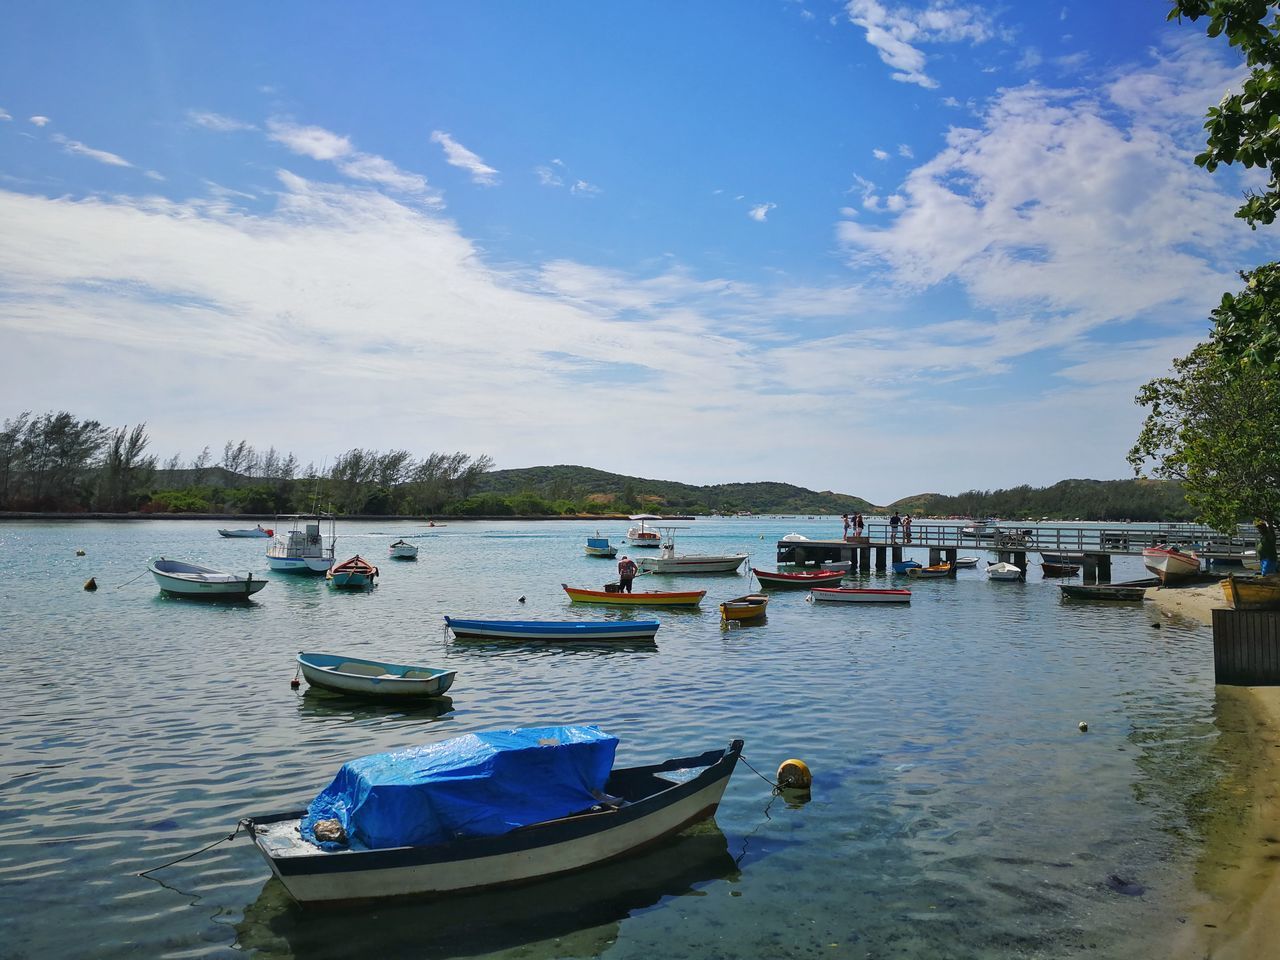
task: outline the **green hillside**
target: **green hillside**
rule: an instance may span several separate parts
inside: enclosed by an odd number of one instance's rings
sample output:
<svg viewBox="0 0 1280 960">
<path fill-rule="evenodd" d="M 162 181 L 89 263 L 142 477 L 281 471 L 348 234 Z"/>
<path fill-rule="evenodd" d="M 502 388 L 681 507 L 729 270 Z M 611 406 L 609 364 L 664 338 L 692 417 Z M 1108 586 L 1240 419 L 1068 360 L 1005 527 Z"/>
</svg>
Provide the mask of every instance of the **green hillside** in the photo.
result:
<svg viewBox="0 0 1280 960">
<path fill-rule="evenodd" d="M 476 485 L 476 495 L 489 494 L 504 497 L 529 493 L 549 502 L 595 503 L 622 512 L 639 512 L 705 514 L 716 512 L 733 513 L 745 510 L 753 513 L 830 514 L 874 510 L 874 505 L 861 498 L 829 491 L 819 492 L 789 484 L 773 482 L 739 483 L 698 486 L 671 481 L 626 476 L 576 465 L 557 465 L 492 471 L 481 476 Z"/>
<path fill-rule="evenodd" d="M 1194 519 L 1194 513 L 1186 501 L 1181 485 L 1172 481 L 1139 479 L 1103 481 L 1071 478 L 1041 489 L 1026 486 L 990 491 L 969 491 L 955 496 L 920 494 L 900 499 L 888 506 L 901 512 L 931 516 L 955 516 L 1035 519 L 1130 520 L 1142 522 L 1187 521 Z"/>
</svg>

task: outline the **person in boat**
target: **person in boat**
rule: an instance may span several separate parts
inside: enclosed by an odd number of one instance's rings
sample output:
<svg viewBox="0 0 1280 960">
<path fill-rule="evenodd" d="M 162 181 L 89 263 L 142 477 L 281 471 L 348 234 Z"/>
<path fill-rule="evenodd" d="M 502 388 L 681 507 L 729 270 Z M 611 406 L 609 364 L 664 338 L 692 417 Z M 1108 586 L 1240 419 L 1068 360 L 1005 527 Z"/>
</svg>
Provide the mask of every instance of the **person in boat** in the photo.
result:
<svg viewBox="0 0 1280 960">
<path fill-rule="evenodd" d="M 889 520 L 891 536 L 891 542 L 897 542 L 897 538 L 902 519 L 895 509 Z"/>
<path fill-rule="evenodd" d="M 619 588 L 621 592 L 631 593 L 633 580 L 637 573 L 637 566 L 635 562 L 630 560 L 628 556 L 623 555 L 618 564 Z"/>
</svg>

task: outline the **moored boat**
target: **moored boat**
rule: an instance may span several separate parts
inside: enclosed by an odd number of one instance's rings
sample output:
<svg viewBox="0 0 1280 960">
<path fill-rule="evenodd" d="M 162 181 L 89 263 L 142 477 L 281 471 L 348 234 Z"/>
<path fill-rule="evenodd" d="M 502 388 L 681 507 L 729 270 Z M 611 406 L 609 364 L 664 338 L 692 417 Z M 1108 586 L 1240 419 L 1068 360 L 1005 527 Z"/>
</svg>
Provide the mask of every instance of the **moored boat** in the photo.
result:
<svg viewBox="0 0 1280 960">
<path fill-rule="evenodd" d="M 763 588 L 807 588 L 817 585 L 831 585 L 839 583 L 844 577 L 844 571 L 808 571 L 788 572 L 763 570 L 758 568 L 750 568 Z"/>
<path fill-rule="evenodd" d="M 740 622 L 765 616 L 769 597 L 763 594 L 750 594 L 722 602 L 719 607 L 722 620 Z"/>
<path fill-rule="evenodd" d="M 269 581 L 263 577 L 255 579 L 251 573 L 241 576 L 188 562 L 168 559 L 161 557 L 151 562 L 148 567 L 159 587 L 166 594 L 193 599 L 241 600 L 247 599 L 265 587 Z"/>
<path fill-rule="evenodd" d="M 419 551 L 418 546 L 401 539 L 393 543 L 389 547 L 389 557 L 393 559 L 416 559 Z"/>
<path fill-rule="evenodd" d="M 260 523 L 253 528 L 237 529 L 218 529 L 218 533 L 225 538 L 269 538 L 273 536 L 274 532 L 271 528 L 265 528 Z"/>
<path fill-rule="evenodd" d="M 1122 601 L 1141 601 L 1145 599 L 1147 588 L 1159 585 L 1159 580 L 1155 578 L 1141 580 L 1112 583 L 1086 584 L 1063 584 L 1058 587 L 1065 598 L 1084 600 Z"/>
<path fill-rule="evenodd" d="M 1184 550 L 1174 546 L 1147 547 L 1143 551 L 1143 561 L 1146 568 L 1158 577 L 1162 583 L 1166 583 L 1189 579 L 1199 574 L 1201 568 L 1200 557 L 1191 550 Z"/>
<path fill-rule="evenodd" d="M 441 696 L 451 687 L 457 671 L 414 665 L 396 664 L 341 655 L 310 652 L 301 652 L 296 656 L 300 671 L 309 684 L 336 692 L 374 698 L 398 699 Z"/>
<path fill-rule="evenodd" d="M 908 576 L 919 579 L 940 579 L 954 576 L 956 568 L 954 564 L 950 562 L 910 568 L 906 571 Z"/>
<path fill-rule="evenodd" d="M 657 620 L 553 621 L 482 620 L 456 618 L 444 616 L 445 624 L 457 638 L 541 641 L 583 641 L 588 642 L 611 641 L 653 641 L 660 624 Z"/>
<path fill-rule="evenodd" d="M 343 589 L 363 589 L 372 586 L 379 573 L 378 568 L 360 556 L 356 555 L 347 560 L 332 566 L 326 573 L 326 577 L 331 587 Z"/>
<path fill-rule="evenodd" d="M 996 563 L 989 564 L 987 568 L 988 578 L 994 581 L 1003 581 L 1007 582 L 1020 580 L 1025 576 L 1022 568 L 1010 563 L 1001 561 Z"/>
<path fill-rule="evenodd" d="M 442 894 L 529 882 L 627 856 L 714 815 L 744 745 L 737 739 L 726 748 L 644 766 L 612 769 L 612 748 L 563 758 L 556 752 L 597 729 L 561 727 L 479 733 L 400 753 L 376 755 L 349 762 L 306 810 L 245 819 L 251 839 L 290 895 L 301 903 Z M 398 822 L 386 810 L 413 808 L 415 814 Z M 320 845 L 318 826 L 339 840 Z M 404 799 L 405 806 L 377 802 L 388 796 Z"/>
<path fill-rule="evenodd" d="M 276 535 L 267 549 L 266 556 L 270 567 L 276 571 L 309 574 L 325 574 L 333 563 L 336 543 L 335 520 L 329 513 L 278 517 L 276 525 Z M 282 520 L 290 525 L 287 531 L 282 530 Z M 327 521 L 328 535 L 322 531 L 322 526 Z"/>
<path fill-rule="evenodd" d="M 908 574 L 911 569 L 918 569 L 924 565 L 915 560 L 902 560 L 900 561 L 894 561 L 891 566 L 894 573 L 899 574 Z"/>
<path fill-rule="evenodd" d="M 583 550 L 587 556 L 610 558 L 616 557 L 617 547 L 611 544 L 607 537 L 601 537 L 598 533 L 593 537 L 588 537 Z"/>
<path fill-rule="evenodd" d="M 957 557 L 954 563 L 957 568 L 975 568 L 981 559 L 975 556 L 965 556 L 963 557 Z"/>
<path fill-rule="evenodd" d="M 1235 610 L 1269 610 L 1280 609 L 1280 579 L 1272 577 L 1238 577 L 1231 575 L 1220 582 L 1226 599 Z"/>
<path fill-rule="evenodd" d="M 663 527 L 664 536 L 660 556 L 639 558 L 636 562 L 641 571 L 645 573 L 676 574 L 719 573 L 735 573 L 748 558 L 747 553 L 721 554 L 688 554 L 680 555 L 675 552 L 675 527 Z"/>
<path fill-rule="evenodd" d="M 633 606 L 657 605 L 662 606 L 698 606 L 705 595 L 706 590 L 690 591 L 652 591 L 627 593 L 622 591 L 596 590 L 571 587 L 562 583 L 562 587 L 572 602 Z"/>
<path fill-rule="evenodd" d="M 1073 577 L 1079 574 L 1081 567 L 1080 565 L 1068 563 L 1057 563 L 1045 561 L 1041 564 L 1043 576 L 1052 578 Z"/>
<path fill-rule="evenodd" d="M 626 537 L 634 547 L 659 548 L 662 544 L 662 539 L 660 533 L 646 527 L 646 521 L 658 521 L 664 519 L 660 516 L 649 514 L 630 515 L 629 519 L 637 522 L 635 526 L 630 527 L 627 532 Z"/>
<path fill-rule="evenodd" d="M 814 587 L 811 591 L 811 598 L 817 602 L 868 603 L 909 603 L 911 599 L 911 591 L 906 589 L 874 588 Z"/>
</svg>

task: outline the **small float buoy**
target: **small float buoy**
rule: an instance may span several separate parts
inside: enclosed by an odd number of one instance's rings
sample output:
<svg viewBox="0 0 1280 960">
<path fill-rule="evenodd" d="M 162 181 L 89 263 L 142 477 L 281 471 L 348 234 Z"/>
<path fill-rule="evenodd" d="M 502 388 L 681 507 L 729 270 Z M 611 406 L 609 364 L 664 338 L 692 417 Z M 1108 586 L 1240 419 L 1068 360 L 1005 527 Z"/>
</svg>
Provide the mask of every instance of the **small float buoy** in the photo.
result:
<svg viewBox="0 0 1280 960">
<path fill-rule="evenodd" d="M 96 591 L 98 588 L 95 577 L 90 577 L 85 583 L 83 589 L 86 591 Z"/>
<path fill-rule="evenodd" d="M 778 787 L 785 789 L 809 789 L 812 783 L 812 775 L 808 767 L 801 759 L 787 759 L 779 766 L 776 776 Z"/>
<path fill-rule="evenodd" d="M 526 597 L 522 595 L 518 598 L 518 602 L 521 603 L 525 603 L 526 601 Z"/>
<path fill-rule="evenodd" d="M 1154 629 L 1161 629 L 1161 624 L 1158 622 L 1153 622 L 1150 626 Z"/>
<path fill-rule="evenodd" d="M 82 549 L 78 549 L 74 552 L 77 557 L 82 557 L 86 555 L 85 551 Z"/>
<path fill-rule="evenodd" d="M 296 690 L 300 687 L 300 680 L 296 677 L 291 679 L 290 684 L 291 689 Z"/>
<path fill-rule="evenodd" d="M 1088 723 L 1084 721 L 1080 721 L 1078 724 L 1078 729 L 1082 732 L 1088 732 Z"/>
</svg>

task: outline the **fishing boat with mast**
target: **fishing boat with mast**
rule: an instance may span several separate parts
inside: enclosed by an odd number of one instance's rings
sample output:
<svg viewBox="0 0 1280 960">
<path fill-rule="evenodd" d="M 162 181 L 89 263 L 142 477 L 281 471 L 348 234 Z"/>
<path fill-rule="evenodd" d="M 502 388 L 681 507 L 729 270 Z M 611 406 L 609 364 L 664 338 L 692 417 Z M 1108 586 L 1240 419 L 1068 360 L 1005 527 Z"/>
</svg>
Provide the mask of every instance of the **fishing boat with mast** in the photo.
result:
<svg viewBox="0 0 1280 960">
<path fill-rule="evenodd" d="M 675 549 L 675 532 L 685 527 L 665 526 L 659 528 L 662 535 L 661 554 L 657 557 L 645 557 L 635 561 L 643 573 L 676 574 L 735 573 L 748 558 L 747 553 L 703 554 L 676 554 Z"/>
<path fill-rule="evenodd" d="M 336 543 L 336 522 L 333 514 L 315 513 L 316 514 L 278 517 L 275 528 L 278 532 L 267 549 L 266 556 L 271 569 L 283 572 L 322 575 L 328 572 L 333 563 Z M 327 536 L 321 529 L 327 522 Z"/>
<path fill-rule="evenodd" d="M 650 514 L 639 514 L 628 517 L 637 524 L 628 529 L 626 537 L 633 547 L 659 548 L 662 544 L 661 534 L 657 531 L 646 527 L 646 521 L 661 521 L 662 517 Z"/>
</svg>

